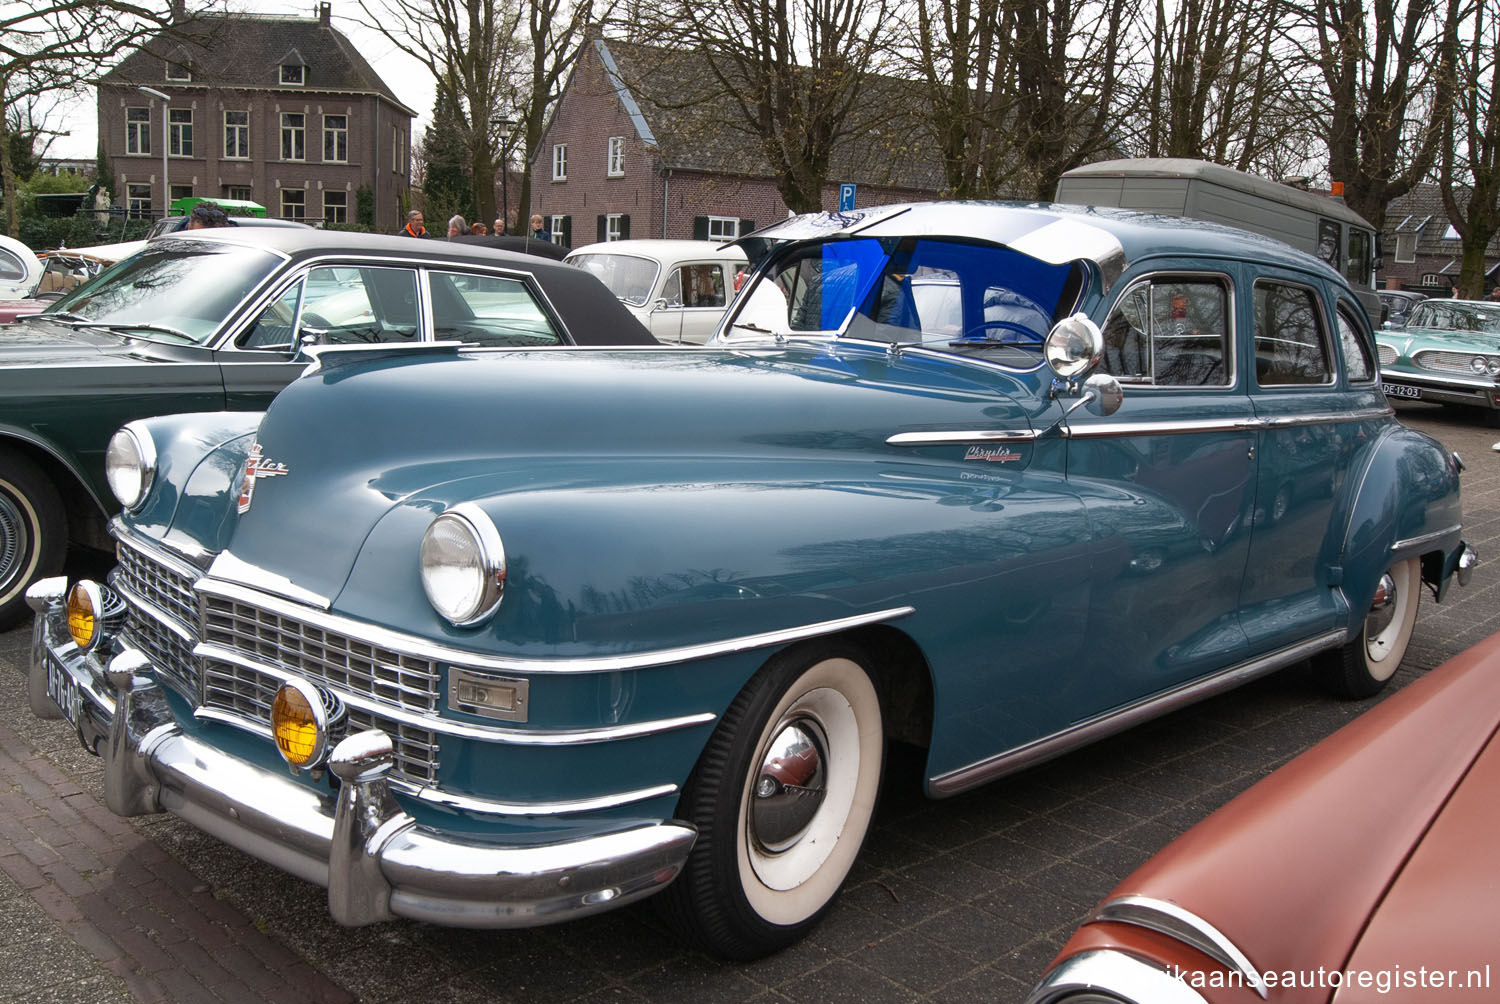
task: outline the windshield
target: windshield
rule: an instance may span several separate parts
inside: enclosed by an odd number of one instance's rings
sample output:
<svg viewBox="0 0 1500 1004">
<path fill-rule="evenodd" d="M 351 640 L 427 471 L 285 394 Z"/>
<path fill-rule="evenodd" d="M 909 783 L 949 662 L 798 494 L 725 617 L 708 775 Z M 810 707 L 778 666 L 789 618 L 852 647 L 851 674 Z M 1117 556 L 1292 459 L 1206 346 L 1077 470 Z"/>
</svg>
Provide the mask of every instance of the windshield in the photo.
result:
<svg viewBox="0 0 1500 1004">
<path fill-rule="evenodd" d="M 277 267 L 280 257 L 261 249 L 187 239 L 163 239 L 112 267 L 57 301 L 44 313 L 66 322 L 95 324 L 125 331 L 169 333 L 178 341 L 185 339 L 200 344 L 207 342 L 229 314 Z"/>
<path fill-rule="evenodd" d="M 571 257 L 567 260 L 599 278 L 617 298 L 633 306 L 644 306 L 653 291 L 660 266 L 655 260 L 622 254 L 591 253 Z"/>
<path fill-rule="evenodd" d="M 908 237 L 833 241 L 796 249 L 758 275 L 725 335 L 730 340 L 780 335 L 824 335 L 912 344 L 963 352 L 982 352 L 1016 365 L 1029 366 L 1039 361 L 1041 344 L 1053 324 L 1073 309 L 1084 275 L 1076 264 L 1052 265 L 1000 246 Z"/>
<path fill-rule="evenodd" d="M 1412 309 L 1408 326 L 1447 330 L 1500 334 L 1500 304 L 1425 300 Z"/>
</svg>

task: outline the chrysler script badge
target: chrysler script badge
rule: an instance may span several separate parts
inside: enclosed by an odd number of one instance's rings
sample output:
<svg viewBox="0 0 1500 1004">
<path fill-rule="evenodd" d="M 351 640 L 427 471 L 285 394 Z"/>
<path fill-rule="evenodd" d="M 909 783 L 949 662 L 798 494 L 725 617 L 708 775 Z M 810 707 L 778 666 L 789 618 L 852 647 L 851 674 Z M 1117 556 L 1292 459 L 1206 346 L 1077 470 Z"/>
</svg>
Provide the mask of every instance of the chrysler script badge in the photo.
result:
<svg viewBox="0 0 1500 1004">
<path fill-rule="evenodd" d="M 252 448 L 246 462 L 245 472 L 237 508 L 239 513 L 244 513 L 250 508 L 254 491 L 256 479 L 289 474 L 287 466 L 280 462 L 275 462 L 263 457 L 261 444 L 255 443 Z"/>
<path fill-rule="evenodd" d="M 979 460 L 990 462 L 1006 463 L 1021 459 L 1021 454 L 1006 447 L 988 447 L 970 446 L 965 455 L 964 460 Z"/>
</svg>

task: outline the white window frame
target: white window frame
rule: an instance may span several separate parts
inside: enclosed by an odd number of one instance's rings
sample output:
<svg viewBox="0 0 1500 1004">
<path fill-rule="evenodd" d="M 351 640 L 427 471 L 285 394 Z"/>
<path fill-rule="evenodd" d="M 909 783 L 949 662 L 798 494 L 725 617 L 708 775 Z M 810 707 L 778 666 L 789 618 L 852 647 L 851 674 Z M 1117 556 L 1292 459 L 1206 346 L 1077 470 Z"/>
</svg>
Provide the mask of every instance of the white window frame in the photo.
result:
<svg viewBox="0 0 1500 1004">
<path fill-rule="evenodd" d="M 248 109 L 225 109 L 223 113 L 223 127 L 224 139 L 223 160 L 250 160 L 250 113 Z M 230 123 L 230 115 L 244 116 L 243 122 Z M 231 152 L 242 149 L 243 153 Z"/>
<path fill-rule="evenodd" d="M 251 201 L 252 197 L 252 186 L 225 186 L 225 199 L 240 201 Z"/>
<path fill-rule="evenodd" d="M 567 143 L 553 145 L 552 170 L 552 181 L 557 182 L 567 181 Z"/>
<path fill-rule="evenodd" d="M 169 153 L 171 157 L 182 158 L 192 158 L 194 145 L 193 112 L 192 108 L 174 108 L 168 107 L 169 133 Z"/>
<path fill-rule="evenodd" d="M 188 198 L 192 198 L 194 193 L 192 184 L 169 184 L 169 202 L 175 202 L 180 199 Z"/>
<path fill-rule="evenodd" d="M 306 219 L 306 190 L 299 188 L 281 188 L 279 197 L 280 218 L 301 221 Z M 287 210 L 289 206 L 297 206 L 301 211 L 300 215 L 287 216 Z M 287 196 L 295 192 L 300 197 L 300 201 L 289 202 Z"/>
<path fill-rule="evenodd" d="M 1445 285 L 1445 277 L 1439 273 L 1424 273 L 1421 278 L 1421 285 L 1428 287 L 1436 287 Z"/>
<path fill-rule="evenodd" d="M 147 156 L 151 155 L 151 118 L 149 106 L 130 106 L 125 109 L 126 115 L 126 155 Z M 133 119 L 131 113 L 145 113 Z"/>
<path fill-rule="evenodd" d="M 1396 245 L 1393 260 L 1397 263 L 1415 263 L 1418 234 L 1412 232 L 1396 234 Z M 1402 255 L 1404 246 L 1406 253 Z"/>
<path fill-rule="evenodd" d="M 726 241 L 738 239 L 740 220 L 736 218 L 717 216 L 708 216 L 707 239 L 713 241 Z"/>
<path fill-rule="evenodd" d="M 605 238 L 608 243 L 623 240 L 621 222 L 624 214 L 606 214 L 606 233 Z"/>
<path fill-rule="evenodd" d="M 325 163 L 348 163 L 349 136 L 348 116 L 344 114 L 330 115 L 326 113 L 323 117 L 323 154 Z M 330 126 L 329 119 L 342 120 L 343 126 Z M 328 157 L 330 141 L 334 143 L 334 157 Z"/>
<path fill-rule="evenodd" d="M 325 189 L 323 195 L 323 210 L 322 217 L 325 223 L 348 223 L 348 192 L 341 189 Z M 338 210 L 336 218 L 329 215 L 331 210 Z M 340 200 L 330 204 L 329 200 L 332 197 Z"/>
<path fill-rule="evenodd" d="M 306 113 L 284 112 L 281 116 L 281 132 L 280 161 L 306 162 Z M 290 120 L 294 118 L 301 121 L 297 124 L 292 124 Z M 288 157 L 289 146 L 293 155 Z"/>
<path fill-rule="evenodd" d="M 171 61 L 166 61 L 165 65 L 164 80 L 178 82 L 190 82 L 192 78 L 191 70 L 189 66 Z"/>
<path fill-rule="evenodd" d="M 606 172 L 608 177 L 623 177 L 625 173 L 624 164 L 624 150 L 625 138 L 621 136 L 611 136 L 608 141 Z"/>
<path fill-rule="evenodd" d="M 279 83 L 283 86 L 295 86 L 300 87 L 305 86 L 306 72 L 306 67 L 300 64 L 282 64 L 279 69 Z M 289 79 L 289 71 L 291 71 L 291 75 L 296 79 Z"/>
<path fill-rule="evenodd" d="M 148 184 L 127 183 L 126 188 L 126 201 L 127 215 L 132 218 L 140 218 L 149 216 L 151 211 L 151 198 L 155 186 Z"/>
<path fill-rule="evenodd" d="M 392 126 L 392 167 L 393 173 L 400 173 L 401 167 L 401 134 L 398 127 Z"/>
<path fill-rule="evenodd" d="M 552 236 L 552 242 L 556 244 L 562 244 L 562 232 L 564 228 L 566 215 L 551 215 L 549 222 L 549 231 Z"/>
</svg>

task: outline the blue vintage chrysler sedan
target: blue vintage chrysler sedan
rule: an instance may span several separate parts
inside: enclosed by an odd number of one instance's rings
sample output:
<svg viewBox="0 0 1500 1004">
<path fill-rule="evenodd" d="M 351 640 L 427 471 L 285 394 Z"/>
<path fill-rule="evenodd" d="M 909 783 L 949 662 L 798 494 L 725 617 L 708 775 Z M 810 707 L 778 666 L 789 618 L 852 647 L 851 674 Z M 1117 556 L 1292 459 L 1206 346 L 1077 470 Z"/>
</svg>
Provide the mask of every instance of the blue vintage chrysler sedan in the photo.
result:
<svg viewBox="0 0 1500 1004">
<path fill-rule="evenodd" d="M 452 345 L 327 350 L 260 415 L 186 414 L 128 424 L 108 451 L 120 564 L 106 582 L 38 582 L 29 703 L 39 716 L 65 716 L 105 762 L 105 800 L 122 815 L 168 811 L 327 890 L 331 916 L 347 925 L 404 916 L 447 925 L 506 927 L 557 922 L 657 893 L 669 916 L 711 951 L 746 959 L 791 944 L 827 911 L 867 835 L 889 740 L 925 746 L 927 793 L 948 796 L 1265 673 L 1312 658 L 1338 692 L 1374 693 L 1401 662 L 1424 584 L 1438 597 L 1476 561 L 1461 539 L 1458 457 L 1396 422 L 1381 392 L 1369 320 L 1346 284 L 1322 262 L 1260 237 L 1198 223 L 1056 206 L 936 203 L 794 218 L 744 240 L 757 269 L 709 348 L 543 348 L 498 360 Z"/>
</svg>

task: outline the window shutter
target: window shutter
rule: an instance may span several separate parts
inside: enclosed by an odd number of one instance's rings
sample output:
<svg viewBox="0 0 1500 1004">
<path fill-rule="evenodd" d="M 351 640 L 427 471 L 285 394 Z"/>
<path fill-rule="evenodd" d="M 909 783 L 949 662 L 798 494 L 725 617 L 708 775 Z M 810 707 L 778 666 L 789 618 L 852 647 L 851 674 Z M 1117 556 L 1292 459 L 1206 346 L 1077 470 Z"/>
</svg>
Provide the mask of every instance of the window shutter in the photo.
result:
<svg viewBox="0 0 1500 1004">
<path fill-rule="evenodd" d="M 630 218 L 628 214 L 620 216 L 620 236 L 622 240 L 630 239 Z"/>
<path fill-rule="evenodd" d="M 597 242 L 605 242 L 607 238 L 607 221 L 605 215 L 601 214 L 597 216 Z"/>
<path fill-rule="evenodd" d="M 563 216 L 563 221 L 562 232 L 560 236 L 561 244 L 565 247 L 572 248 L 571 219 L 571 215 Z M 553 235 L 556 238 L 560 235 Z"/>
<path fill-rule="evenodd" d="M 743 236 L 755 230 L 756 226 L 754 221 L 749 219 L 740 219 L 739 224 L 738 236 Z"/>
<path fill-rule="evenodd" d="M 708 218 L 705 216 L 695 216 L 693 219 L 693 226 L 692 235 L 695 240 L 708 240 Z"/>
</svg>

